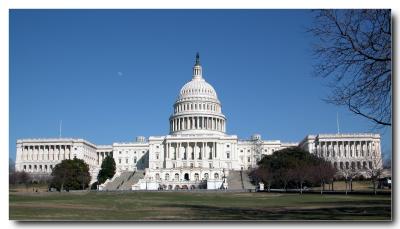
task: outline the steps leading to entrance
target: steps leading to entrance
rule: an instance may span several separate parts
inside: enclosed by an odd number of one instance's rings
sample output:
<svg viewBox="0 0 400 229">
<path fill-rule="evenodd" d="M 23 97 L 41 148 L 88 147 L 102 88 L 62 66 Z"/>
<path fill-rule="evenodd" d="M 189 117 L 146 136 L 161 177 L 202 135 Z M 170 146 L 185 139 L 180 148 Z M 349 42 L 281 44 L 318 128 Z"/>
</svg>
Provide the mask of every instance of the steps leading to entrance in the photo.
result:
<svg viewBox="0 0 400 229">
<path fill-rule="evenodd" d="M 242 190 L 255 189 L 255 186 L 251 184 L 250 179 L 248 175 L 247 171 L 239 171 L 231 170 L 230 172 L 229 170 L 229 175 L 227 179 L 228 185 L 228 189 L 231 190 Z"/>
</svg>

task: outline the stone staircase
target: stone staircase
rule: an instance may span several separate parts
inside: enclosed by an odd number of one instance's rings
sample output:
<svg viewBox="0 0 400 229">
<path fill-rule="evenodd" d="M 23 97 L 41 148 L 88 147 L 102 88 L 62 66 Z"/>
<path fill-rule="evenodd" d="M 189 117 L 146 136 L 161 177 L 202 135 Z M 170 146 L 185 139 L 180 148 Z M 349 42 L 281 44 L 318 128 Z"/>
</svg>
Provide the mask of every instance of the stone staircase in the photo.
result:
<svg viewBox="0 0 400 229">
<path fill-rule="evenodd" d="M 227 180 L 228 185 L 228 189 L 235 190 L 241 190 L 243 189 L 241 175 L 240 176 L 240 171 L 236 171 L 232 170 L 228 172 L 230 173 L 229 174 Z"/>
<path fill-rule="evenodd" d="M 112 181 L 107 183 L 103 190 L 110 191 L 115 190 L 119 190 L 119 188 L 136 172 L 122 172 L 121 174 Z"/>
<path fill-rule="evenodd" d="M 134 185 L 139 182 L 139 180 L 144 178 L 144 170 L 137 170 L 127 178 L 128 179 L 124 181 L 118 189 L 119 190 L 132 190 L 132 185 Z"/>
<path fill-rule="evenodd" d="M 229 170 L 229 175 L 227 179 L 228 185 L 228 190 L 246 190 L 250 189 L 254 190 L 256 188 L 255 187 L 252 183 L 251 185 L 250 179 L 246 171 L 239 171 L 231 170 L 230 172 Z"/>
</svg>

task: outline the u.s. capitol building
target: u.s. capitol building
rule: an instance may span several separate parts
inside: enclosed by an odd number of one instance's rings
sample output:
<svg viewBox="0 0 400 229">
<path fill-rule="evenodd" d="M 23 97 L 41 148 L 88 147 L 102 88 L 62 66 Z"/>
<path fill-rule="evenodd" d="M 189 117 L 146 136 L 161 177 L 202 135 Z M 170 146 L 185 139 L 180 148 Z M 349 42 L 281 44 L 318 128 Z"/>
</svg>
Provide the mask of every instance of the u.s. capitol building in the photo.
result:
<svg viewBox="0 0 400 229">
<path fill-rule="evenodd" d="M 245 171 L 255 167 L 257 162 L 263 156 L 288 147 L 298 146 L 331 162 L 336 169 L 341 170 L 352 168 L 359 170 L 381 166 L 381 156 L 380 135 L 367 133 L 363 134 L 328 134 L 308 135 L 300 143 L 285 143 L 278 140 L 263 140 L 260 135 L 255 134 L 248 140 L 241 140 L 235 135 L 226 134 L 226 118 L 222 111 L 221 104 L 215 90 L 203 77 L 201 65 L 197 54 L 192 79 L 183 86 L 173 107 L 173 113 L 169 118 L 169 124 L 170 134 L 163 136 L 137 137 L 135 141 L 126 143 L 114 143 L 110 145 L 96 145 L 84 139 L 57 138 L 53 139 L 25 139 L 17 140 L 16 151 L 16 170 L 28 172 L 34 174 L 50 174 L 55 165 L 66 159 L 78 158 L 83 160 L 89 165 L 93 183 L 95 181 L 103 159 L 108 155 L 112 155 L 116 163 L 117 171 L 116 175 L 100 188 L 109 189 L 151 189 L 206 188 L 210 189 L 229 188 L 234 186 L 234 176 L 243 176 L 241 171 Z"/>
</svg>

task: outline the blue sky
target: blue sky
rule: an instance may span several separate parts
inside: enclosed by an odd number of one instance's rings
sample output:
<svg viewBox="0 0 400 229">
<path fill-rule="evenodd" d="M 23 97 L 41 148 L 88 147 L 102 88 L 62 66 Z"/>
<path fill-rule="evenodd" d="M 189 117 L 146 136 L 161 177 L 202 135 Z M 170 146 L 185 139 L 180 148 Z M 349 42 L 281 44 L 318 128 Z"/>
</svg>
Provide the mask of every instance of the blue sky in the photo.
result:
<svg viewBox="0 0 400 229">
<path fill-rule="evenodd" d="M 215 88 L 222 105 L 223 112 L 227 118 L 227 132 L 246 139 L 253 133 L 260 133 L 264 139 L 288 142 L 298 142 L 308 134 L 337 133 L 336 116 L 338 111 L 341 132 L 376 132 L 382 134 L 382 151 L 386 154 L 392 153 L 391 128 L 376 130 L 370 122 L 349 112 L 345 109 L 328 104 L 321 100 L 330 93 L 325 81 L 312 75 L 313 60 L 311 49 L 313 37 L 305 32 L 312 21 L 312 13 L 307 10 L 10 10 L 10 120 L 9 139 L 10 157 L 15 159 L 15 144 L 17 139 L 59 137 L 59 121 L 62 120 L 62 137 L 84 138 L 96 144 L 108 144 L 131 141 L 137 136 L 167 135 L 169 126 L 168 119 L 172 112 L 172 106 L 182 86 L 190 79 L 196 51 L 200 52 L 204 78 Z"/>
</svg>

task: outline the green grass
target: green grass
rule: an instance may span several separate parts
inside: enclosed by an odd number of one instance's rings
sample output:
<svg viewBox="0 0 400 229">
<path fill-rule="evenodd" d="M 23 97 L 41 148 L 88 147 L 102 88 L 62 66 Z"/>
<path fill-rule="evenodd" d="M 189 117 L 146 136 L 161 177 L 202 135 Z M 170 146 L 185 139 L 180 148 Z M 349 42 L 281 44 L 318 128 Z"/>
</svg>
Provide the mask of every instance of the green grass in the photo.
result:
<svg viewBox="0 0 400 229">
<path fill-rule="evenodd" d="M 102 193 L 89 192 L 79 193 L 10 193 L 10 219 L 15 220 L 391 220 L 391 201 L 390 196 L 338 195 L 330 195 L 308 194 L 304 195 L 294 194 L 248 193 L 230 193 L 218 192 L 206 193 L 184 192 L 140 192 L 120 193 L 116 192 Z"/>
</svg>

